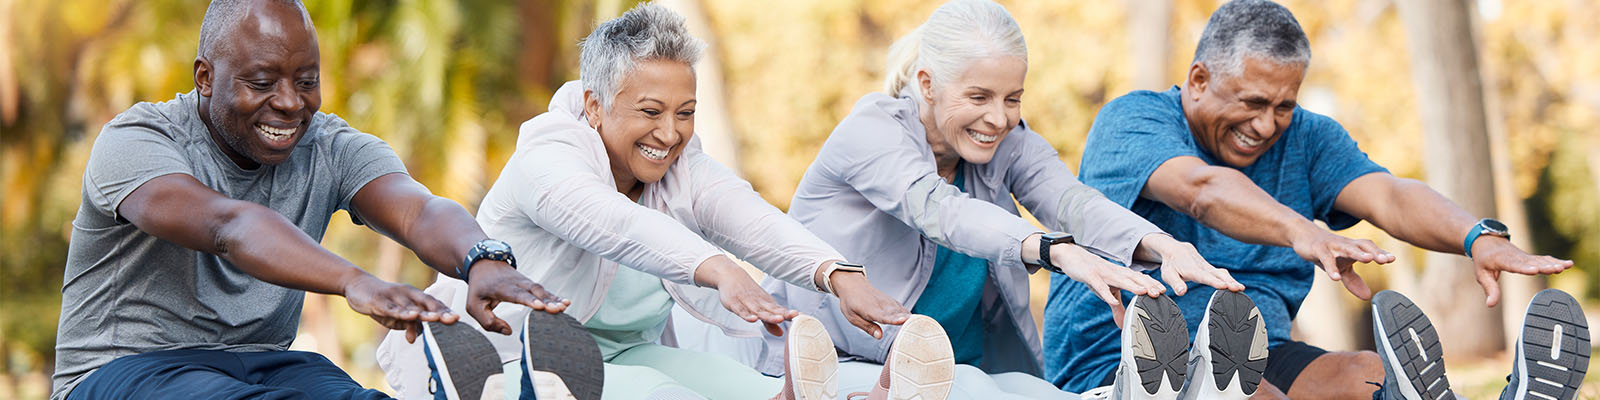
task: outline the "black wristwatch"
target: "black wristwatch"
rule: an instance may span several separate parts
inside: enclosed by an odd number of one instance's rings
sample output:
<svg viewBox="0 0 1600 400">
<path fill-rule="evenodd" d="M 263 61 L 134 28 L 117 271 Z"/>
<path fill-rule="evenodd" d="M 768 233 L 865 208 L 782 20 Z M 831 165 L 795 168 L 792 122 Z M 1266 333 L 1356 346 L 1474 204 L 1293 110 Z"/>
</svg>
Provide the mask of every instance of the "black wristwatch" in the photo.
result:
<svg viewBox="0 0 1600 400">
<path fill-rule="evenodd" d="M 1039 265 L 1044 268 L 1052 272 L 1061 273 L 1065 273 L 1059 266 L 1053 265 L 1051 261 L 1050 250 L 1051 246 L 1058 244 L 1071 244 L 1075 243 L 1074 238 L 1071 234 L 1062 232 L 1049 232 L 1041 235 L 1039 252 Z"/>
<path fill-rule="evenodd" d="M 1490 218 L 1484 218 L 1474 225 L 1464 240 L 1464 253 L 1468 258 L 1472 257 L 1471 249 L 1477 239 L 1482 235 L 1491 235 L 1509 239 L 1510 235 L 1507 226 L 1498 220 Z"/>
<path fill-rule="evenodd" d="M 469 276 L 471 267 L 475 262 L 485 259 L 505 262 L 509 264 L 513 267 L 517 266 L 513 255 L 511 246 L 505 242 L 493 239 L 485 239 L 476 243 L 468 252 L 462 265 L 457 270 L 458 277 L 465 282 Z"/>
</svg>

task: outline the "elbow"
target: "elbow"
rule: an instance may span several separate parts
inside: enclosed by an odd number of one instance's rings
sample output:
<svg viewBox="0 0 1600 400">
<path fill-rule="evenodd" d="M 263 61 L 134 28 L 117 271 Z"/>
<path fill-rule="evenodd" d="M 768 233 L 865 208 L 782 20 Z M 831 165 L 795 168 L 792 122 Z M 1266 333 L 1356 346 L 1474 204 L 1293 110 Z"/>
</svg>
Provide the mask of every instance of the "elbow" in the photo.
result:
<svg viewBox="0 0 1600 400">
<path fill-rule="evenodd" d="M 1183 191 L 1186 195 L 1175 204 L 1175 208 L 1189 215 L 1197 220 L 1204 221 L 1209 213 L 1227 201 L 1228 191 L 1224 186 L 1229 174 L 1239 174 L 1231 169 L 1215 167 L 1207 167 L 1198 169 L 1185 177 Z"/>
<path fill-rule="evenodd" d="M 246 202 L 234 201 L 228 201 L 214 215 L 208 231 L 208 243 L 210 247 L 207 252 L 226 258 L 239 250 L 238 245 L 244 241 L 251 231 L 248 227 L 259 226 L 260 222 L 274 218 L 283 218 L 274 211 L 265 207 Z"/>
</svg>

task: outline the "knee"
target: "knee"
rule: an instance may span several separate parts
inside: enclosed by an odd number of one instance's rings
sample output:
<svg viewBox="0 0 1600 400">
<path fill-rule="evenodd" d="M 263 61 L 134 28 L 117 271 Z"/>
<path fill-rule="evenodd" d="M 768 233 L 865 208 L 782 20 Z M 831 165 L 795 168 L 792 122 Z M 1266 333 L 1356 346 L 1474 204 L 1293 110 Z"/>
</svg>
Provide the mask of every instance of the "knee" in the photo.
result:
<svg viewBox="0 0 1600 400">
<path fill-rule="evenodd" d="M 1380 356 L 1376 352 L 1370 351 L 1351 352 L 1346 363 L 1345 361 L 1345 372 L 1357 376 L 1362 376 L 1370 378 L 1375 378 L 1375 380 L 1381 382 L 1385 374 Z"/>
</svg>

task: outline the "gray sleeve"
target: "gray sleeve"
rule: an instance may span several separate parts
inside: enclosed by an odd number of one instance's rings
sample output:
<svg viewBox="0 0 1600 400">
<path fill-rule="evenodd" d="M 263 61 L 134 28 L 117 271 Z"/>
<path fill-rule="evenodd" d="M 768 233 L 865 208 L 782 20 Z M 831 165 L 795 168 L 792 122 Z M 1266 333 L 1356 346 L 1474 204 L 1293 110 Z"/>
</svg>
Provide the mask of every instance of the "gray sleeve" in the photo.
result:
<svg viewBox="0 0 1600 400">
<path fill-rule="evenodd" d="M 97 211 L 121 220 L 118 210 L 122 201 L 135 190 L 151 179 L 170 174 L 195 175 L 180 142 L 176 140 L 172 130 L 177 129 L 163 117 L 153 112 L 150 104 L 140 104 L 106 124 L 96 139 L 87 162 L 83 177 L 84 192 L 86 204 L 92 204 Z"/>
<path fill-rule="evenodd" d="M 1079 244 L 1099 251 L 1126 265 L 1131 265 L 1133 254 L 1142 239 L 1151 233 L 1163 233 L 1160 229 L 1131 211 L 1111 201 L 1094 188 L 1080 182 L 1050 145 L 1034 131 L 1024 129 L 1011 133 L 1019 143 L 1014 149 L 1016 157 L 1007 174 L 1009 187 L 1019 202 L 1047 227 L 1073 234 Z"/>
<path fill-rule="evenodd" d="M 376 178 L 393 173 L 407 173 L 405 165 L 390 146 L 382 140 L 373 135 L 361 132 L 350 127 L 334 116 L 334 120 L 325 123 L 333 144 L 333 166 L 341 172 L 336 190 L 339 200 L 338 209 L 349 211 L 350 202 L 359 190 Z M 351 213 L 353 222 L 360 224 L 363 223 Z"/>
</svg>

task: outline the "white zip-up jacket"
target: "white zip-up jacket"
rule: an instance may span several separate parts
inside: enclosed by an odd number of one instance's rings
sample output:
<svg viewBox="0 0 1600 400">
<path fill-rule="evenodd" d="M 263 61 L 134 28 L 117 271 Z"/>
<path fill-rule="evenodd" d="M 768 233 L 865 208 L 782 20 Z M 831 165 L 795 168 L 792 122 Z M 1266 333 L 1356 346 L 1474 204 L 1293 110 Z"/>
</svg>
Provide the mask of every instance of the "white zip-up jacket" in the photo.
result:
<svg viewBox="0 0 1600 400">
<path fill-rule="evenodd" d="M 756 266 L 773 278 L 818 292 L 812 278 L 824 261 L 845 258 L 790 217 L 761 198 L 748 183 L 703 152 L 697 139 L 691 140 L 660 181 L 646 185 L 638 203 L 617 191 L 600 135 L 586 121 L 583 111 L 583 88 L 578 80 L 565 83 L 550 100 L 549 111 L 521 124 L 515 151 L 478 208 L 477 221 L 489 236 L 511 244 L 521 272 L 556 295 L 573 301 L 565 312 L 584 323 L 597 312 L 620 264 L 660 277 L 672 298 L 692 315 L 735 337 L 761 337 L 761 328 L 724 309 L 716 290 L 693 285 L 694 270 L 706 259 L 727 252 Z M 427 369 L 419 343 L 410 345 L 399 331 L 390 333 L 376 353 L 393 386 L 426 381 Z M 465 309 L 466 283 L 440 275 L 426 291 L 457 311 Z M 516 332 L 511 337 L 487 332 L 504 362 L 520 359 L 521 346 Z M 529 308 L 507 303 L 496 308 L 495 313 L 519 330 Z M 420 369 L 421 376 L 414 372 L 396 373 L 398 369 Z M 475 326 L 476 322 L 464 315 L 461 320 Z"/>
</svg>

